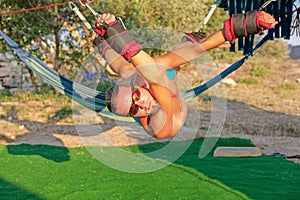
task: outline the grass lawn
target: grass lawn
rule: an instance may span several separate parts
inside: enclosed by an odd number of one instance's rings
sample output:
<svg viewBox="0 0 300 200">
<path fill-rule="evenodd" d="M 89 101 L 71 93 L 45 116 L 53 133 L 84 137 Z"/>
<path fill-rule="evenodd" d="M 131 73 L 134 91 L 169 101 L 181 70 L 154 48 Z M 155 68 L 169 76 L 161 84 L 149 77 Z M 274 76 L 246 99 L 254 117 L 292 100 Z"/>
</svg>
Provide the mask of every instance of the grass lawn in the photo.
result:
<svg viewBox="0 0 300 200">
<path fill-rule="evenodd" d="M 196 139 L 189 148 L 177 161 L 166 167 L 153 172 L 136 174 L 117 171 L 103 164 L 93 157 L 86 148 L 70 148 L 41 145 L 32 145 L 0 146 L 0 199 L 10 200 L 19 199 L 116 199 L 222 199 L 298 199 L 300 195 L 300 165 L 294 163 L 278 157 L 264 156 L 252 158 L 215 158 L 211 154 L 200 160 L 198 154 L 203 139 Z M 219 139 L 217 146 L 252 146 L 249 140 L 236 139 Z M 145 152 L 161 148 L 161 142 L 138 146 L 126 147 L 126 150 Z"/>
</svg>

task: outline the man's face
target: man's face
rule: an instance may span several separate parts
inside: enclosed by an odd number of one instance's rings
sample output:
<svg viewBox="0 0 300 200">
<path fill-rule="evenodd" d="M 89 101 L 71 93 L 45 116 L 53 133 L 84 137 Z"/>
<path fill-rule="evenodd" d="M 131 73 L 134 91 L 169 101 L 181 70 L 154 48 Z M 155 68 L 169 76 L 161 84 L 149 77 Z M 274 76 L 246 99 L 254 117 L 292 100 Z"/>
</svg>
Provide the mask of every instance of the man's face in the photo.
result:
<svg viewBox="0 0 300 200">
<path fill-rule="evenodd" d="M 153 97 L 147 89 L 140 87 L 136 87 L 132 85 L 127 85 L 129 86 L 119 86 L 115 94 L 113 94 L 112 100 L 113 112 L 119 115 L 123 116 L 140 117 L 144 117 L 157 112 L 160 108 L 160 106 Z"/>
<path fill-rule="evenodd" d="M 156 111 L 159 106 L 158 104 L 148 90 L 145 89 L 140 87 L 141 88 L 133 88 L 132 91 L 132 104 L 129 111 L 129 115 L 133 117 L 144 117 L 149 115 L 155 111 Z"/>
</svg>

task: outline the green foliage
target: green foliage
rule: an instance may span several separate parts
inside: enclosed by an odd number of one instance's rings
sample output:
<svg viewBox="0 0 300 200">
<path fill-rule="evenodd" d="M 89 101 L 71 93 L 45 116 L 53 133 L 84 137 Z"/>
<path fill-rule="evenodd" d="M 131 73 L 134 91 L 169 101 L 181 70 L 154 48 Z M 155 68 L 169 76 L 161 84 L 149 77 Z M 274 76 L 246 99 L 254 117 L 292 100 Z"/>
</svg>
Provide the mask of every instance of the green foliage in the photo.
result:
<svg viewBox="0 0 300 200">
<path fill-rule="evenodd" d="M 47 84 L 43 84 L 42 86 L 41 84 L 39 91 L 40 89 L 40 93 L 48 94 L 52 95 L 56 93 L 57 93 L 55 89 Z"/>
<path fill-rule="evenodd" d="M 300 129 L 295 126 L 295 125 L 291 123 L 292 124 L 287 124 L 288 129 L 291 133 L 291 135 L 296 137 L 300 137 Z"/>
<path fill-rule="evenodd" d="M 256 79 L 250 78 L 241 78 L 241 80 L 240 78 L 238 82 L 241 83 L 252 85 L 258 85 L 259 83 L 260 82 Z"/>
<path fill-rule="evenodd" d="M 96 90 L 103 92 L 105 92 L 107 89 L 115 84 L 113 80 L 101 80 L 101 82 L 97 84 Z"/>
<path fill-rule="evenodd" d="M 57 111 L 53 117 L 53 119 L 60 120 L 65 118 L 73 114 L 73 112 L 72 108 L 68 107 L 63 107 L 63 108 Z"/>
<path fill-rule="evenodd" d="M 165 28 L 178 31 L 194 31 L 199 29 L 200 23 L 204 19 L 208 12 L 213 2 L 207 0 L 197 1 L 189 1 L 185 0 L 181 1 L 175 0 L 164 1 L 154 0 L 138 0 L 134 1 L 108 0 L 105 1 L 101 0 L 91 2 L 99 12 L 104 13 L 110 12 L 120 14 L 124 18 L 126 25 L 129 29 L 135 28 L 146 27 Z"/>
<path fill-rule="evenodd" d="M 297 86 L 293 84 L 289 83 L 285 83 L 287 84 L 283 84 L 279 86 L 279 89 L 284 90 L 296 90 L 297 88 Z"/>
<path fill-rule="evenodd" d="M 269 41 L 265 43 L 258 53 L 254 56 L 258 57 L 262 57 L 265 58 L 266 62 L 268 62 L 272 59 L 276 59 L 277 62 L 279 62 L 285 58 L 286 58 L 289 51 L 288 48 L 288 46 L 284 40 L 269 40 Z"/>
<path fill-rule="evenodd" d="M 73 13 L 66 4 L 65 6 L 49 7 L 51 8 L 24 12 L 0 17 L 0 23 L 1 29 L 23 47 L 29 50 L 33 50 L 36 56 L 43 60 L 49 60 L 49 57 L 53 57 L 50 59 L 55 65 L 55 69 L 59 69 L 60 64 L 64 64 L 66 60 L 82 57 L 83 52 L 78 50 L 78 46 L 70 34 L 63 26 L 64 22 L 74 23 L 75 29 L 80 26 L 75 24 L 77 17 L 74 18 Z M 44 6 L 56 3 L 58 2 L 54 0 L 31 0 L 27 1 L 5 0 L 1 0 L 0 5 L 2 13 L 3 12 L 23 9 L 34 8 L 40 6 Z M 70 56 L 61 55 L 62 48 L 67 48 L 69 53 L 79 52 L 80 55 Z M 10 51 L 11 49 L 2 40 L 0 43 L 1 51 Z M 54 52 L 50 50 L 54 48 Z"/>
<path fill-rule="evenodd" d="M 3 106 L 3 110 L 6 112 L 8 112 L 14 109 L 14 106 L 9 105 L 7 106 Z"/>
<path fill-rule="evenodd" d="M 9 90 L 4 90 L 5 92 L 2 91 L 0 94 L 0 102 L 8 102 L 6 101 L 15 102 L 28 102 L 32 100 L 37 101 L 53 101 L 63 103 L 63 102 L 67 103 L 71 102 L 71 99 L 58 92 L 52 88 L 44 86 L 41 92 L 30 91 L 24 92 L 26 91 L 19 91 L 12 94 Z"/>
<path fill-rule="evenodd" d="M 0 94 L 0 103 L 2 100 L 2 102 L 6 101 L 10 101 L 9 100 L 12 96 L 12 94 L 9 89 L 5 89 L 1 91 Z"/>
<path fill-rule="evenodd" d="M 250 75 L 258 77 L 265 77 L 267 74 L 266 70 L 264 70 L 266 69 L 257 65 L 254 65 L 254 66 L 251 72 L 250 71 Z"/>
<path fill-rule="evenodd" d="M 58 8 L 44 9 L 39 10 L 17 13 L 18 14 L 6 15 L 2 16 L 0 20 L 1 28 L 17 41 L 21 46 L 28 47 L 32 46 L 31 42 L 36 40 L 40 41 L 46 38 L 51 32 L 53 33 L 57 32 L 61 28 L 61 24 L 56 15 L 60 12 L 65 12 L 66 8 Z M 0 4 L 1 4 L 2 12 L 36 7 L 42 5 L 49 5 L 49 0 L 31 0 L 27 1 L 7 0 L 2 0 Z"/>
</svg>

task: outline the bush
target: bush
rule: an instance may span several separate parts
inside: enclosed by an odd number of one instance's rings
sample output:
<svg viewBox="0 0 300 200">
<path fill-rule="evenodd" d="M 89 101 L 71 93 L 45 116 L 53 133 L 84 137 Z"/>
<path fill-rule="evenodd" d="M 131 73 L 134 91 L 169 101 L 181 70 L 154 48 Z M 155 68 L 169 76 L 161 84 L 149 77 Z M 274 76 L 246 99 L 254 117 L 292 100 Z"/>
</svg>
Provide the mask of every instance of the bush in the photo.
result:
<svg viewBox="0 0 300 200">
<path fill-rule="evenodd" d="M 8 101 L 9 99 L 12 95 L 12 94 L 9 89 L 5 88 L 7 89 L 2 90 L 0 93 L 0 101 Z"/>
<path fill-rule="evenodd" d="M 249 73 L 253 76 L 260 77 L 265 77 L 267 74 L 266 70 L 265 69 L 265 68 L 257 66 L 259 65 L 254 65 L 254 66 L 251 72 Z"/>
<path fill-rule="evenodd" d="M 52 118 L 53 119 L 60 120 L 65 118 L 73 114 L 73 111 L 71 107 L 63 107 L 62 109 L 58 110 Z"/>
<path fill-rule="evenodd" d="M 297 86 L 293 84 L 287 83 L 285 84 L 283 84 L 279 86 L 279 89 L 284 90 L 296 90 L 297 88 Z"/>
<path fill-rule="evenodd" d="M 115 84 L 114 81 L 110 80 L 101 80 L 101 82 L 97 84 L 96 90 L 98 91 L 105 92 L 107 89 Z"/>
<path fill-rule="evenodd" d="M 109 12 L 113 13 L 117 13 L 121 15 L 125 21 L 126 26 L 130 29 L 134 28 L 147 27 L 160 27 L 178 31 L 194 31 L 199 29 L 200 24 L 208 13 L 211 6 L 213 2 L 208 0 L 196 1 L 190 1 L 184 0 L 180 1 L 176 0 L 163 1 L 159 0 L 119 1 L 121 0 L 100 0 L 96 1 L 93 1 L 93 4 L 101 13 L 105 13 Z M 214 17 L 219 17 L 219 15 L 214 15 Z"/>
</svg>

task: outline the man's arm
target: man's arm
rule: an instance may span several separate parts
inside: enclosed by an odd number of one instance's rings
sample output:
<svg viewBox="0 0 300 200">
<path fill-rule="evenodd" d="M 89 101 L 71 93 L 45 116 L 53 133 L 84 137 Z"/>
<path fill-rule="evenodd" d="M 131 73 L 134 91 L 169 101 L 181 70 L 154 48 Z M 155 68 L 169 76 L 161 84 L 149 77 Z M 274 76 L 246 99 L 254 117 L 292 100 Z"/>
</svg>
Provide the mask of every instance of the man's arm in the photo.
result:
<svg viewBox="0 0 300 200">
<path fill-rule="evenodd" d="M 163 66 L 167 69 L 176 67 L 189 61 L 190 60 L 194 59 L 204 52 L 213 48 L 219 47 L 220 48 L 226 48 L 231 46 L 226 43 L 223 36 L 218 39 L 212 35 L 211 35 L 201 41 L 202 45 L 200 46 L 194 43 L 190 42 L 185 42 L 180 44 L 172 51 L 166 54 L 159 57 L 153 58 L 153 59 L 158 65 Z M 96 45 L 99 49 L 100 53 L 103 55 L 113 71 L 123 77 L 129 76 L 128 72 L 133 70 L 134 68 L 133 64 L 129 62 L 107 44 L 105 40 L 102 39 L 100 44 L 96 44 L 96 37 L 99 36 L 104 37 L 105 32 L 103 31 L 105 27 L 99 24 L 97 22 L 94 27 L 97 34 L 92 35 L 92 39 Z M 110 14 L 104 14 L 98 17 L 98 21 L 102 23 L 105 21 L 108 24 L 112 23 L 117 20 L 114 15 Z M 185 58 L 180 55 L 191 55 Z"/>
<path fill-rule="evenodd" d="M 224 28 L 211 34 L 203 39 L 196 41 L 192 39 L 179 45 L 173 50 L 155 60 L 156 62 L 169 68 L 173 68 L 186 63 L 198 57 L 203 53 L 212 49 L 219 47 L 226 46 L 227 42 L 234 42 L 236 38 L 244 37 L 250 34 L 258 34 L 264 30 L 272 28 L 278 23 L 271 15 L 263 11 L 251 11 L 244 14 L 236 14 L 232 15 L 229 19 L 224 21 Z"/>
<path fill-rule="evenodd" d="M 105 53 L 105 59 L 113 71 L 119 75 L 124 78 L 131 76 L 134 73 L 135 69 L 135 68 L 132 63 L 130 63 L 127 61 L 119 54 L 112 49 L 108 49 Z"/>
<path fill-rule="evenodd" d="M 204 39 L 198 43 L 193 43 L 188 41 L 180 44 L 176 48 L 171 51 L 170 51 L 162 56 L 155 58 L 155 61 L 159 64 L 167 67 L 168 68 L 174 68 L 181 65 L 193 60 L 197 58 L 202 54 L 210 50 L 218 47 L 226 42 L 226 41 L 221 30 L 218 31 L 208 36 Z"/>
</svg>

